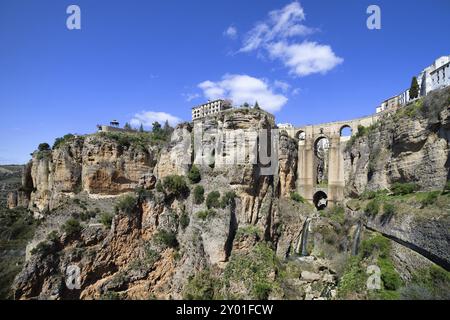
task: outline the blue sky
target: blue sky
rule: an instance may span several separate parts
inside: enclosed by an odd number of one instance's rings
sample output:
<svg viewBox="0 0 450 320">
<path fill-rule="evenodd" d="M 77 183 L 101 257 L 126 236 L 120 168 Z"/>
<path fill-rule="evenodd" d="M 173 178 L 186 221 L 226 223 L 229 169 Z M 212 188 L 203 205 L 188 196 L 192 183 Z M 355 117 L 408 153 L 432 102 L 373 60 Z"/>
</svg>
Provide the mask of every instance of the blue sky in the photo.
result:
<svg viewBox="0 0 450 320">
<path fill-rule="evenodd" d="M 153 119 L 190 120 L 190 107 L 218 96 L 233 98 L 238 103 L 256 97 L 262 107 L 274 112 L 279 123 L 288 122 L 298 125 L 318 123 L 352 118 L 370 114 L 382 100 L 409 87 L 412 76 L 433 62 L 436 57 L 450 54 L 450 45 L 447 34 L 450 29 L 450 0 L 399 0 L 393 1 L 337 0 L 269 1 L 265 0 L 227 1 L 194 0 L 190 1 L 86 0 L 0 0 L 0 113 L 2 121 L 0 128 L 0 163 L 25 163 L 40 142 L 53 143 L 54 139 L 67 133 L 91 133 L 98 123 L 106 123 L 113 119 L 150 123 Z M 66 7 L 76 3 L 81 9 L 82 30 L 67 30 L 66 25 Z M 366 27 L 367 7 L 375 3 L 381 8 L 382 30 L 370 30 Z"/>
</svg>

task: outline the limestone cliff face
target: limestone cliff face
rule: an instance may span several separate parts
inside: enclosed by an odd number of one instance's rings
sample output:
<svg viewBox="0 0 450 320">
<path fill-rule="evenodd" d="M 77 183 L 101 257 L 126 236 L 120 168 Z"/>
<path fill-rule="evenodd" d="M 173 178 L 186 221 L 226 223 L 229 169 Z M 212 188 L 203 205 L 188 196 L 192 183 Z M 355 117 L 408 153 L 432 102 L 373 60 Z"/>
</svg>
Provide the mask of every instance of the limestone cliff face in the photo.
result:
<svg viewBox="0 0 450 320">
<path fill-rule="evenodd" d="M 24 174 L 23 184 L 29 191 L 30 209 L 41 212 L 54 209 L 58 204 L 61 197 L 66 194 L 76 194 L 82 192 L 97 195 L 115 195 L 134 190 L 139 185 L 144 185 L 152 181 L 153 169 L 156 163 L 157 150 L 150 146 L 135 145 L 115 140 L 106 135 L 97 134 L 85 137 L 76 137 L 51 151 L 36 151 Z"/>
<path fill-rule="evenodd" d="M 419 185 L 422 190 L 442 189 L 449 178 L 450 158 L 450 110 L 450 88 L 441 91 L 432 93 L 420 101 L 400 109 L 396 113 L 388 114 L 382 118 L 374 127 L 369 129 L 369 133 L 355 140 L 351 147 L 345 152 L 346 183 L 347 195 L 359 195 L 365 190 L 375 190 L 389 188 L 394 182 L 414 182 Z"/>
</svg>

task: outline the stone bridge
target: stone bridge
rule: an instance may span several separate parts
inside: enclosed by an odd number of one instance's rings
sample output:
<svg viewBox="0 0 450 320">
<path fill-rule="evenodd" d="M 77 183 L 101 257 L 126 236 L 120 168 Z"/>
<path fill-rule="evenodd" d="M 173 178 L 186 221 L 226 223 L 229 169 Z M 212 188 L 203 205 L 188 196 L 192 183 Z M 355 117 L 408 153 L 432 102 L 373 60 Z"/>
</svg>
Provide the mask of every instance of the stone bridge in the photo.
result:
<svg viewBox="0 0 450 320">
<path fill-rule="evenodd" d="M 345 180 L 344 151 L 347 142 L 352 134 L 356 134 L 359 125 L 367 127 L 376 122 L 380 116 L 379 114 L 369 116 L 351 120 L 326 123 L 315 125 L 309 125 L 302 127 L 285 129 L 291 137 L 296 138 L 298 142 L 298 162 L 296 187 L 299 194 L 306 199 L 314 204 L 319 208 L 323 208 L 328 204 L 332 205 L 344 199 Z M 350 131 L 350 134 L 344 134 L 345 131 Z"/>
</svg>

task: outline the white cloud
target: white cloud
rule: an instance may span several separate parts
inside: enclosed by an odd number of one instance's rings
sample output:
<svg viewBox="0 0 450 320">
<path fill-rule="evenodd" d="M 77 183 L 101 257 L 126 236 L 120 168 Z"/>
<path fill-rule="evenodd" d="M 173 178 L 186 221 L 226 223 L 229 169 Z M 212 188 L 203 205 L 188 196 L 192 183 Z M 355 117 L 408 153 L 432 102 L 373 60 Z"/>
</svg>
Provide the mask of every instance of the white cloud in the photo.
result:
<svg viewBox="0 0 450 320">
<path fill-rule="evenodd" d="M 289 88 L 290 90 L 291 85 L 283 81 L 277 80 L 275 80 L 274 83 L 274 87 L 278 88 L 284 93 L 288 92 Z"/>
<path fill-rule="evenodd" d="M 184 96 L 187 102 L 191 102 L 193 100 L 200 98 L 200 94 L 196 93 L 188 93 L 186 94 L 182 94 L 183 98 Z"/>
<path fill-rule="evenodd" d="M 298 95 L 299 93 L 300 95 L 301 89 L 300 88 L 296 88 L 292 90 L 291 94 L 294 96 Z"/>
<path fill-rule="evenodd" d="M 142 124 L 146 127 L 151 127 L 154 122 L 156 121 L 162 124 L 167 120 L 172 127 L 183 121 L 179 118 L 170 114 L 163 112 L 145 111 L 140 112 L 134 115 L 130 122 L 131 125 L 137 127 Z"/>
<path fill-rule="evenodd" d="M 284 64 L 284 65 L 290 69 L 290 73 L 299 76 L 306 76 L 315 73 L 320 73 L 324 74 L 343 62 L 342 58 L 336 56 L 331 47 L 327 45 L 323 45 L 313 42 L 306 41 L 300 44 L 288 44 L 285 42 L 279 42 L 268 45 L 268 50 L 270 57 L 280 59 Z"/>
<path fill-rule="evenodd" d="M 305 13 L 299 2 L 295 1 L 287 5 L 282 9 L 269 12 L 268 17 L 265 21 L 257 23 L 254 28 L 247 33 L 239 52 L 251 52 L 257 50 L 258 57 L 263 57 L 266 53 L 273 59 L 280 60 L 293 76 L 305 76 L 316 73 L 320 73 L 324 74 L 343 62 L 343 59 L 337 56 L 329 45 L 320 44 L 311 41 L 295 42 L 293 39 L 297 37 L 304 37 L 315 33 L 317 29 L 308 27 L 303 24 L 305 17 Z"/>
<path fill-rule="evenodd" d="M 267 81 L 246 75 L 230 74 L 225 74 L 220 81 L 215 82 L 207 80 L 198 85 L 203 91 L 205 97 L 212 100 L 220 98 L 231 99 L 235 105 L 240 105 L 246 102 L 253 104 L 257 101 L 262 108 L 270 112 L 275 112 L 280 110 L 287 102 L 288 98 L 281 94 L 274 92 L 275 86 L 271 86 Z"/>
<path fill-rule="evenodd" d="M 232 26 L 229 26 L 224 32 L 224 36 L 226 36 L 232 39 L 236 39 L 237 35 L 238 32 L 236 27 Z"/>
<path fill-rule="evenodd" d="M 249 52 L 255 50 L 268 43 L 276 39 L 284 39 L 296 36 L 305 36 L 313 33 L 317 30 L 307 27 L 301 23 L 305 18 L 304 10 L 298 2 L 293 2 L 287 5 L 282 9 L 269 12 L 269 17 L 266 21 L 257 23 L 254 28 L 248 32 L 244 41 L 243 46 L 240 50 L 242 52 Z"/>
</svg>

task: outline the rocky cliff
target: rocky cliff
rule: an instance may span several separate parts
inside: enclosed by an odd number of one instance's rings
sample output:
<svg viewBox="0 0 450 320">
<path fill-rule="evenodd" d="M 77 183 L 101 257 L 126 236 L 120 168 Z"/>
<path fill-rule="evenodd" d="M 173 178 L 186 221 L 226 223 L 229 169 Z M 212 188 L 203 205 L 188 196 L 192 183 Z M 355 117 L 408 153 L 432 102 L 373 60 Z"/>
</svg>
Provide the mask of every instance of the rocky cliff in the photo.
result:
<svg viewBox="0 0 450 320">
<path fill-rule="evenodd" d="M 427 96 L 393 112 L 388 113 L 379 120 L 376 124 L 360 133 L 357 138 L 352 138 L 345 152 L 346 182 L 347 195 L 360 195 L 366 190 L 373 190 L 388 189 L 395 183 L 416 183 L 421 190 L 428 190 L 443 189 L 449 179 L 450 157 L 450 88 L 431 93 Z"/>
<path fill-rule="evenodd" d="M 274 121 L 264 113 L 254 109 L 238 109 L 177 126 L 169 136 L 161 133 L 114 133 L 64 137 L 53 149 L 34 152 L 32 161 L 26 167 L 21 190 L 17 195 L 17 205 L 27 206 L 41 221 L 27 249 L 27 262 L 16 278 L 13 288 L 15 299 L 294 299 L 378 298 L 398 296 L 402 281 L 412 281 L 420 268 L 444 264 L 448 259 L 448 212 L 450 201 L 447 195 L 437 195 L 437 208 L 411 194 L 409 200 L 375 192 L 391 188 L 395 182 L 415 182 L 427 197 L 430 190 L 443 189 L 448 177 L 448 108 L 441 108 L 448 100 L 448 91 L 386 116 L 383 121 L 352 138 L 345 152 L 348 198 L 344 203 L 319 212 L 296 193 L 297 141 L 282 131 L 276 133 Z M 381 265 L 384 287 L 374 294 L 364 289 L 367 278 L 364 268 L 374 264 Z M 272 160 L 269 164 L 253 156 L 252 150 L 263 150 L 272 145 Z M 388 204 L 399 202 L 404 206 L 399 215 L 388 211 Z M 374 214 L 370 213 L 368 202 L 376 200 L 381 208 Z M 271 137 L 266 145 L 258 130 Z M 73 280 L 75 276 L 77 286 L 67 286 L 68 277 Z M 363 196 L 369 191 L 376 193 L 369 198 Z M 381 239 L 372 230 L 382 232 Z"/>
</svg>

